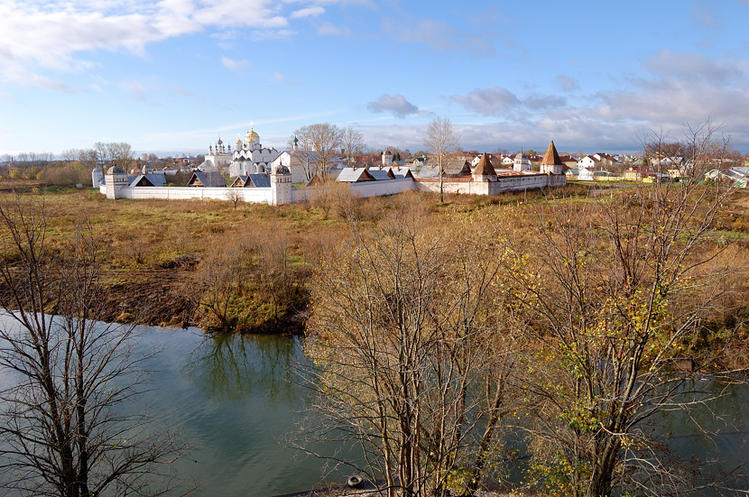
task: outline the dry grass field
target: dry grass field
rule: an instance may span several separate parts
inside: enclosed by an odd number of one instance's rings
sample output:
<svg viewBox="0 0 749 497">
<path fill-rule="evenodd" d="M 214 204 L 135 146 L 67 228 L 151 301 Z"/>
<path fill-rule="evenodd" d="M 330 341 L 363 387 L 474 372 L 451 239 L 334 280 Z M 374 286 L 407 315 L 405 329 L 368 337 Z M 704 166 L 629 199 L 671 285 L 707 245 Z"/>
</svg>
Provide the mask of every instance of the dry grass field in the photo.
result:
<svg viewBox="0 0 749 497">
<path fill-rule="evenodd" d="M 103 280 L 107 287 L 111 319 L 174 326 L 198 325 L 210 330 L 231 328 L 245 332 L 302 332 L 305 318 L 307 276 L 319 257 L 335 257 L 335 244 L 349 235 L 352 216 L 360 225 L 375 224 L 391 211 L 418 205 L 423 224 L 448 226 L 452 223 L 475 223 L 487 229 L 497 229 L 532 246 L 532 228 L 542 222 L 540 206 L 559 204 L 582 205 L 613 197 L 635 187 L 631 185 L 574 185 L 546 194 L 539 192 L 516 193 L 493 197 L 451 196 L 441 205 L 436 195 L 419 193 L 361 200 L 340 196 L 325 204 L 301 204 L 276 207 L 216 201 L 108 200 L 94 190 L 59 189 L 48 191 L 26 187 L 24 192 L 0 191 L 2 202 L 42 202 L 47 218 L 48 243 L 61 252 L 79 228 L 89 229 L 100 244 Z M 721 208 L 709 245 L 717 254 L 710 265 L 734 265 L 737 275 L 744 275 L 749 265 L 749 193 L 739 191 Z M 222 324 L 200 308 L 207 278 L 216 277 L 211 271 L 223 265 L 231 268 L 228 272 L 239 276 L 233 284 L 242 288 L 241 295 L 227 297 L 225 313 L 233 319 Z M 735 279 L 724 313 L 711 316 L 710 327 L 716 330 L 746 320 L 749 310 L 749 286 L 743 276 Z M 706 346 L 703 339 L 693 345 Z"/>
</svg>

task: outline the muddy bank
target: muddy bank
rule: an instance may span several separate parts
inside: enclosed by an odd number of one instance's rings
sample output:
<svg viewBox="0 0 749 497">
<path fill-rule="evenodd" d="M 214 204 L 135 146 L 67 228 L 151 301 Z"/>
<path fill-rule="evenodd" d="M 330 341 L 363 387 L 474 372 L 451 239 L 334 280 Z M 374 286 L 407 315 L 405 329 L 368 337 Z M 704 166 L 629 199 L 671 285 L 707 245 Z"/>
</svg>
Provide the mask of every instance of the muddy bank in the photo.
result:
<svg viewBox="0 0 749 497">
<path fill-rule="evenodd" d="M 302 334 L 304 330 L 307 302 L 304 292 L 299 292 L 287 306 L 271 314 L 263 311 L 265 303 L 256 301 L 260 298 L 257 294 L 243 295 L 242 300 L 247 303 L 245 312 L 235 319 L 230 329 L 223 330 L 211 327 L 209 322 L 195 295 L 189 295 L 190 279 L 190 271 L 178 270 L 161 270 L 152 276 L 141 275 L 138 281 L 125 281 L 106 284 L 104 315 L 102 320 L 110 322 L 121 322 L 154 326 L 168 326 L 184 328 L 191 326 L 202 327 L 210 332 L 228 332 L 266 334 Z"/>
</svg>

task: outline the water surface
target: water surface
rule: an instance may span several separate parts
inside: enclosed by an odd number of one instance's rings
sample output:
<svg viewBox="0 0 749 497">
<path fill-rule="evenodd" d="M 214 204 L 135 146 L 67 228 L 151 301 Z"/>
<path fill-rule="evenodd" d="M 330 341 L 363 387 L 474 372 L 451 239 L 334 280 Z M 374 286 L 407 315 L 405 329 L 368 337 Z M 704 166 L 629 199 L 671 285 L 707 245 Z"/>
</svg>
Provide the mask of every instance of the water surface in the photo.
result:
<svg viewBox="0 0 749 497">
<path fill-rule="evenodd" d="M 195 487 L 194 496 L 251 496 L 266 497 L 308 489 L 329 481 L 344 481 L 345 470 L 330 473 L 322 460 L 305 455 L 290 444 L 290 440 L 298 440 L 297 427 L 310 415 L 306 409 L 311 395 L 298 381 L 298 368 L 306 363 L 299 338 L 278 336 L 234 336 L 214 338 L 197 329 L 168 329 L 140 326 L 137 330 L 136 352 L 148 356 L 144 366 L 148 371 L 147 391 L 121 407 L 124 411 L 149 413 L 161 426 L 179 435 L 189 446 L 185 456 L 173 466 L 184 488 Z M 695 459 L 712 461 L 713 471 L 729 470 L 749 458 L 749 386 L 731 386 L 711 408 L 720 415 L 716 421 L 707 407 L 696 408 L 690 416 L 677 412 L 660 415 L 649 428 L 675 454 L 686 460 Z M 527 459 L 523 458 L 513 463 L 512 473 L 519 479 Z M 696 427 L 694 420 L 717 435 L 706 438 Z M 749 482 L 735 478 L 730 483 L 741 488 L 749 488 Z M 717 392 L 721 387 L 707 382 L 707 386 Z M 0 385 L 9 380 L 0 376 Z M 713 490 L 702 495 L 716 495 Z"/>
</svg>

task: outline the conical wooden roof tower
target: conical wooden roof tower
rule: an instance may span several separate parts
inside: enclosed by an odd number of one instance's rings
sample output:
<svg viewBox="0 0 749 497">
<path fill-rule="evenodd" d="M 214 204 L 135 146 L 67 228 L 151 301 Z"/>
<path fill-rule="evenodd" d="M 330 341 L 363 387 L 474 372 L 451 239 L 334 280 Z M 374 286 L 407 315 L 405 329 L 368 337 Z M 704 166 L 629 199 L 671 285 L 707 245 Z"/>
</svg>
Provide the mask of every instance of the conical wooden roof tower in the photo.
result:
<svg viewBox="0 0 749 497">
<path fill-rule="evenodd" d="M 553 165 L 564 166 L 559 156 L 554 144 L 553 139 L 550 143 L 541 163 L 541 165 Z"/>
<path fill-rule="evenodd" d="M 475 167 L 473 171 L 472 175 L 476 178 L 496 179 L 496 173 L 486 153 L 483 153 L 478 163 Z"/>
<path fill-rule="evenodd" d="M 561 160 L 552 139 L 540 165 L 541 173 L 550 174 L 562 174 L 565 169 L 565 165 Z"/>
</svg>

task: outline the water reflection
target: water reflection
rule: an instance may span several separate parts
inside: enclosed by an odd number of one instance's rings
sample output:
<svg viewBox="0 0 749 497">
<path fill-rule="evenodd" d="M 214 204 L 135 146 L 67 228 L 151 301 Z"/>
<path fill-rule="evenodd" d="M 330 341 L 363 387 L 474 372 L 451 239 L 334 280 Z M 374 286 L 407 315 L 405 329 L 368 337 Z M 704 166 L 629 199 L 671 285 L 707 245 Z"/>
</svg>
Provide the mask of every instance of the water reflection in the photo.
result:
<svg viewBox="0 0 749 497">
<path fill-rule="evenodd" d="M 270 401 L 282 401 L 286 402 L 298 400 L 300 390 L 293 387 L 294 379 L 294 366 L 303 360 L 297 338 L 283 337 L 259 336 L 219 335 L 208 337 L 193 350 L 182 371 L 209 398 L 215 401 L 237 400 L 242 399 L 254 392 L 265 396 Z"/>
<path fill-rule="evenodd" d="M 643 428 L 662 445 L 664 453 L 673 466 L 682 466 L 685 472 L 692 472 L 695 487 L 715 483 L 726 488 L 747 488 L 749 479 L 749 415 L 749 385 L 713 382 L 708 379 L 697 379 L 684 385 L 684 394 L 680 401 L 697 401 L 686 409 L 668 409 L 654 415 Z M 695 495 L 717 495 L 715 488 L 708 488 Z"/>
<path fill-rule="evenodd" d="M 164 426 L 177 433 L 190 445 L 190 452 L 173 467 L 186 484 L 183 490 L 198 486 L 193 496 L 269 496 L 312 488 L 327 477 L 341 482 L 341 474 L 328 475 L 323 461 L 305 456 L 288 445 L 289 432 L 310 419 L 304 414 L 308 401 L 307 391 L 299 385 L 296 376 L 299 366 L 305 363 L 300 339 L 275 336 L 210 336 L 197 329 L 171 330 L 153 327 L 138 327 L 137 349 L 147 357 L 143 365 L 150 373 L 146 392 L 121 408 L 128 411 L 151 414 Z M 749 450 L 749 386 L 733 384 L 709 407 L 721 417 L 716 425 L 706 406 L 698 406 L 691 415 L 711 430 L 720 432 L 713 442 L 701 435 L 688 415 L 675 411 L 652 418 L 652 435 L 685 462 L 693 457 L 718 463 L 725 472 L 734 464 L 746 461 Z M 698 386 L 717 394 L 723 388 L 717 384 L 706 383 Z M 524 461 L 512 461 L 512 468 L 519 479 Z M 329 453 L 345 451 L 340 445 L 321 452 Z M 734 479 L 730 483 L 746 485 L 746 480 Z M 9 379 L 0 375 L 0 386 Z M 344 453 L 344 458 L 351 460 L 353 455 Z"/>
</svg>

